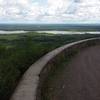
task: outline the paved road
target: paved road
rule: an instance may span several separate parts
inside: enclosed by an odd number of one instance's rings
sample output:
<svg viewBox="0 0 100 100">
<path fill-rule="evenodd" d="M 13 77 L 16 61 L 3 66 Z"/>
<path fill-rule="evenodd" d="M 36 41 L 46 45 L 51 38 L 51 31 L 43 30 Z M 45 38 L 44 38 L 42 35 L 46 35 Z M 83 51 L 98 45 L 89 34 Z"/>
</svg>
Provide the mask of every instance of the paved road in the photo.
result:
<svg viewBox="0 0 100 100">
<path fill-rule="evenodd" d="M 59 73 L 59 74 L 56 79 L 54 82 L 51 82 L 51 88 L 50 86 L 52 93 L 51 91 L 51 96 L 50 100 L 100 100 L 100 46 L 96 46 L 92 47 L 85 49 L 81 52 L 76 55 L 72 60 L 69 65 L 66 65 L 65 69 Z"/>
</svg>

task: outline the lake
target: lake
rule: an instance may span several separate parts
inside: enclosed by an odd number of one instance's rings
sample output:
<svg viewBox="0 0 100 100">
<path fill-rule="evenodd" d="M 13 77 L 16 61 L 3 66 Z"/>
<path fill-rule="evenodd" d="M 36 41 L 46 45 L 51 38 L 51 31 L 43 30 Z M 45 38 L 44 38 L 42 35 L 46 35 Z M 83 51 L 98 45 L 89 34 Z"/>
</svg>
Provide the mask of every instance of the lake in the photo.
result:
<svg viewBox="0 0 100 100">
<path fill-rule="evenodd" d="M 1 29 L 0 34 L 15 34 L 26 33 L 31 32 L 44 33 L 57 34 L 89 34 L 87 33 L 92 34 L 100 34 L 100 31 L 94 32 L 96 31 L 85 31 L 79 32 L 81 31 L 74 31 L 76 32 L 72 31 L 22 31 L 24 30 L 20 31 L 21 30 L 17 31 L 2 31 Z"/>
</svg>

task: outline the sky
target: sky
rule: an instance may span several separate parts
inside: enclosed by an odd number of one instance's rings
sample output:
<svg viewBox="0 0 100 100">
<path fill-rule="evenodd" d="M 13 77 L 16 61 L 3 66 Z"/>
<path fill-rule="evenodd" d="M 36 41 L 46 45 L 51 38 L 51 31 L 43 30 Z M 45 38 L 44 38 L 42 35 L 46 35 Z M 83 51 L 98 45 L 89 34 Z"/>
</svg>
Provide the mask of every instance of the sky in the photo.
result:
<svg viewBox="0 0 100 100">
<path fill-rule="evenodd" d="M 0 23 L 100 23 L 100 0 L 0 0 Z"/>
</svg>

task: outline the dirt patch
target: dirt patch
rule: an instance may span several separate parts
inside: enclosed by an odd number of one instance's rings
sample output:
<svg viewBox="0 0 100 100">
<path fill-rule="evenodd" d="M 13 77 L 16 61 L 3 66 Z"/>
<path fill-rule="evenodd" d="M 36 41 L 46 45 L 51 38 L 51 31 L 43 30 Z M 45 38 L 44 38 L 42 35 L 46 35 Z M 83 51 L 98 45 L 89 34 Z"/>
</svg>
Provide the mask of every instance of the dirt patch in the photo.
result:
<svg viewBox="0 0 100 100">
<path fill-rule="evenodd" d="M 90 47 L 86 49 L 85 49 L 80 52 L 73 58 L 69 64 L 68 66 L 66 63 L 64 69 L 59 72 L 49 81 L 51 83 L 47 86 L 48 88 L 48 94 L 47 92 L 48 97 L 44 97 L 48 99 L 49 100 L 100 100 L 100 45 L 96 46 Z"/>
</svg>

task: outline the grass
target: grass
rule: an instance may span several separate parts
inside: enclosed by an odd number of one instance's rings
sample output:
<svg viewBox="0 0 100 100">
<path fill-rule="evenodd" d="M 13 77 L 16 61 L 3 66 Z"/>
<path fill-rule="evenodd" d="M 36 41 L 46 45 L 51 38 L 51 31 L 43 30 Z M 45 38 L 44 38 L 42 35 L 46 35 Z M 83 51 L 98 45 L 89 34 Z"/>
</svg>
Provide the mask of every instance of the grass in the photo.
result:
<svg viewBox="0 0 100 100">
<path fill-rule="evenodd" d="M 95 37 L 99 37 L 100 35 L 94 35 L 88 34 L 78 35 L 80 34 L 74 35 L 58 35 L 42 33 L 43 34 L 39 33 L 38 34 L 35 32 L 28 32 L 30 33 L 20 34 L 16 34 L 4 35 L 0 35 L 0 100 L 8 100 L 16 86 L 20 78 L 23 74 L 29 67 L 32 64 L 42 56 L 48 52 L 62 45 L 72 42 L 77 41 L 83 39 Z"/>
</svg>

